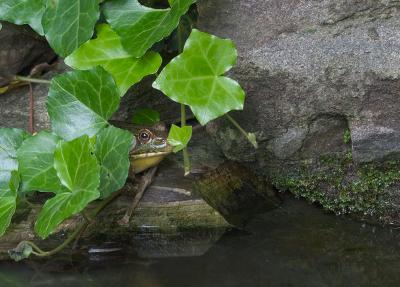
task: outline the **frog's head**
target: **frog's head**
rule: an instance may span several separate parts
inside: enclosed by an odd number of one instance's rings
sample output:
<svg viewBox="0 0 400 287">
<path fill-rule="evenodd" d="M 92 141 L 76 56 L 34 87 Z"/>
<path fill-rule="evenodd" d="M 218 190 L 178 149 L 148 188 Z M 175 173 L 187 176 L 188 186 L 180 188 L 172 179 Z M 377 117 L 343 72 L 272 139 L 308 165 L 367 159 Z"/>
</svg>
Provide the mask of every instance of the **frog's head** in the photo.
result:
<svg viewBox="0 0 400 287">
<path fill-rule="evenodd" d="M 167 139 L 168 135 L 164 124 L 157 124 L 151 127 L 135 127 L 134 133 L 135 137 L 134 143 L 130 152 L 131 165 L 135 173 L 139 173 L 147 169 L 155 166 L 161 162 L 166 156 L 172 152 L 172 147 L 168 144 Z"/>
</svg>

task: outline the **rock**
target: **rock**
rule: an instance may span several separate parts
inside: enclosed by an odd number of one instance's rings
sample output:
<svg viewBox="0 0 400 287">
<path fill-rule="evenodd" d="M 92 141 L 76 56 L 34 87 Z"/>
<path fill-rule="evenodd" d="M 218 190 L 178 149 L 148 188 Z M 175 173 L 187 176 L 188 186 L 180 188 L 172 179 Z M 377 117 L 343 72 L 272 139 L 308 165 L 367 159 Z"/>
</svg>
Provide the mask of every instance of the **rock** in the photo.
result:
<svg viewBox="0 0 400 287">
<path fill-rule="evenodd" d="M 0 95 L 0 127 L 5 127 L 20 128 L 28 130 L 29 122 L 29 86 L 22 86 L 24 87 L 19 87 Z M 45 84 L 32 84 L 34 100 L 34 125 L 36 132 L 45 129 L 50 129 L 50 122 L 47 111 L 46 104 L 49 85 Z M 56 75 L 64 72 L 69 69 L 61 60 L 53 66 L 52 70 L 40 78 L 49 79 Z"/>
<path fill-rule="evenodd" d="M 202 175 L 194 184 L 194 191 L 198 194 L 209 204 L 219 212 L 228 222 L 237 227 L 242 228 L 258 213 L 262 213 L 277 208 L 281 203 L 280 199 L 276 196 L 275 191 L 272 187 L 243 166 L 233 162 L 225 162 L 216 168 Z"/>
<path fill-rule="evenodd" d="M 256 132 L 261 148 L 252 152 L 238 132 L 234 131 L 227 121 L 221 120 L 211 124 L 208 128 L 228 158 L 247 163 L 275 182 L 286 182 L 285 187 L 290 186 L 291 180 L 302 178 L 307 170 L 307 174 L 317 170 L 322 171 L 327 168 L 322 159 L 329 155 L 344 159 L 353 158 L 353 164 L 346 169 L 350 173 L 345 178 L 366 163 L 378 166 L 378 162 L 400 158 L 400 100 L 398 96 L 400 92 L 400 2 L 391 0 L 347 1 L 328 0 L 324 1 L 262 0 L 239 1 L 233 0 L 198 0 L 200 29 L 221 37 L 233 39 L 237 44 L 239 55 L 238 65 L 230 72 L 230 76 L 238 80 L 247 92 L 245 111 L 232 113 L 246 130 Z M 356 203 L 339 199 L 340 191 L 332 192 L 336 187 L 326 183 L 319 186 L 330 201 L 322 200 L 326 208 L 332 210 L 335 202 L 352 207 Z M 313 200 L 317 197 L 307 192 L 296 193 Z M 344 135 L 349 130 L 352 144 L 344 142 Z M 377 196 L 374 203 L 383 204 L 381 196 Z M 382 193 L 389 192 L 382 185 Z M 338 162 L 337 171 L 341 168 Z M 376 215 L 377 220 L 383 217 Z"/>
<path fill-rule="evenodd" d="M 29 73 L 30 68 L 36 65 L 44 62 L 48 62 L 55 58 L 55 54 L 48 45 L 45 39 L 37 34 L 27 26 L 18 26 L 5 22 L 1 22 L 3 27 L 0 31 L 0 87 L 7 84 L 10 78 L 20 73 L 24 74 Z"/>
</svg>

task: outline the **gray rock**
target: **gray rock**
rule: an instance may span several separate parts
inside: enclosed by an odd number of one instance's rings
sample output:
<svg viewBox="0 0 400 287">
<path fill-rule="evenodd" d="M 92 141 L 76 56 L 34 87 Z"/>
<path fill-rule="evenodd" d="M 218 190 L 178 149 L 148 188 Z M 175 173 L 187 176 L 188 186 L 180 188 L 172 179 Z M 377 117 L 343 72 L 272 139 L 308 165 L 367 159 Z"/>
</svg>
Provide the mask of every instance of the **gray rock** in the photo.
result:
<svg viewBox="0 0 400 287">
<path fill-rule="evenodd" d="M 0 31 L 0 87 L 8 83 L 11 77 L 22 72 L 30 72 L 24 70 L 32 67 L 37 64 L 50 61 L 55 58 L 55 54 L 48 45 L 45 39 L 37 34 L 27 26 L 18 26 L 5 22 L 1 22 L 3 27 Z"/>
<path fill-rule="evenodd" d="M 245 112 L 237 117 L 248 129 L 262 132 L 271 146 L 273 156 L 280 158 L 292 157 L 295 152 L 301 152 L 302 141 L 308 141 L 316 132 L 309 129 L 314 119 L 322 116 L 335 117 L 340 120 L 348 121 L 353 140 L 353 152 L 357 162 L 379 160 L 395 153 L 400 153 L 400 126 L 398 101 L 400 66 L 400 38 L 399 1 L 304 1 L 263 1 L 203 0 L 199 2 L 200 28 L 220 36 L 231 38 L 237 43 L 240 56 L 238 65 L 231 74 L 234 78 L 238 79 L 247 92 L 247 99 Z M 317 153 L 331 150 L 327 142 L 315 147 Z M 298 131 L 309 130 L 306 135 Z"/>
<path fill-rule="evenodd" d="M 230 0 L 199 0 L 199 29 L 221 37 L 233 39 L 237 44 L 239 54 L 238 65 L 230 72 L 230 76 L 238 80 L 248 94 L 244 112 L 234 114 L 236 118 L 246 129 L 257 133 L 261 147 L 255 153 L 257 167 L 268 177 L 293 177 L 306 167 L 319 168 L 319 158 L 328 154 L 347 156 L 351 151 L 355 165 L 399 158 L 400 150 L 400 0 L 370 0 L 366 1 L 348 0 L 295 0 L 248 0 L 244 1 Z M 251 150 L 239 148 L 243 143 L 226 136 L 227 122 L 220 120 L 212 124 L 211 134 L 216 138 L 226 156 L 244 162 L 248 161 Z M 343 136 L 347 129 L 351 135 L 351 145 L 344 143 Z M 325 186 L 326 190 L 333 188 Z"/>
<path fill-rule="evenodd" d="M 6 127 L 19 128 L 28 130 L 29 122 L 29 86 L 22 86 L 14 89 L 0 96 L 0 127 Z M 46 106 L 47 97 L 49 85 L 45 84 L 32 84 L 34 100 L 34 127 L 36 132 L 45 129 L 50 129 L 50 122 Z M 40 78 L 49 79 L 56 75 L 64 72 L 69 69 L 61 60 L 52 68 L 52 70 Z"/>
</svg>

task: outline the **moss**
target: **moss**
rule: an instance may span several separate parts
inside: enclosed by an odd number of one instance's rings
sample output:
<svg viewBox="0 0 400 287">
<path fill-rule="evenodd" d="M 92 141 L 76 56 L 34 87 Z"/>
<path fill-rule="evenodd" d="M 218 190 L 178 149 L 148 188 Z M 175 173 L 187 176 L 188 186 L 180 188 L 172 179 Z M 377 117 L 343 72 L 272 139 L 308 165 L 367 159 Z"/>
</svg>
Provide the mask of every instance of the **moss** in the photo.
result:
<svg viewBox="0 0 400 287">
<path fill-rule="evenodd" d="M 346 129 L 343 136 L 343 140 L 345 144 L 349 144 L 351 141 L 351 133 L 349 129 Z"/>
<path fill-rule="evenodd" d="M 356 166 L 352 161 L 352 156 L 350 152 L 342 155 L 325 155 L 321 157 L 316 165 L 302 166 L 297 174 L 290 176 L 276 176 L 274 182 L 277 187 L 284 190 L 288 190 L 297 196 L 306 198 L 309 201 L 321 204 L 326 209 L 332 211 L 338 214 L 355 214 L 363 216 L 372 216 L 378 218 L 384 215 L 388 211 L 389 203 L 386 197 L 388 188 L 400 183 L 400 161 L 388 161 L 381 163 L 372 163 Z"/>
</svg>

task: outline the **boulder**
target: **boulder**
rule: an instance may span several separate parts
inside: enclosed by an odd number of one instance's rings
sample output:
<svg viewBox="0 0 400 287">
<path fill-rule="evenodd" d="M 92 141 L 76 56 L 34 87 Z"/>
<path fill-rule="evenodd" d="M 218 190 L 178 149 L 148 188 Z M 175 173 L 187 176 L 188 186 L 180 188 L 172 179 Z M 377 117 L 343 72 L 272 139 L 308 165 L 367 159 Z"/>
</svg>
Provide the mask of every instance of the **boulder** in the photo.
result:
<svg viewBox="0 0 400 287">
<path fill-rule="evenodd" d="M 29 122 L 29 111 L 30 107 L 29 96 L 29 86 L 25 86 L 17 87 L 3 94 L 0 94 L 0 127 L 20 128 L 23 129 L 28 130 Z M 47 96 L 49 88 L 49 84 L 32 84 L 32 88 L 34 101 L 34 128 L 36 132 L 44 129 L 50 129 L 50 122 L 46 106 Z M 64 72 L 70 69 L 61 61 L 53 63 L 51 70 L 39 78 L 50 79 L 56 75 Z"/>
<path fill-rule="evenodd" d="M 47 43 L 44 37 L 40 36 L 27 26 L 19 26 L 5 22 L 1 22 L 2 28 L 0 31 L 0 87 L 7 84 L 12 77 L 20 73 L 25 74 L 29 73 L 31 68 L 37 64 L 50 61 L 55 58 L 55 55 Z"/>
<path fill-rule="evenodd" d="M 247 92 L 245 111 L 233 113 L 237 120 L 248 130 L 256 133 L 261 147 L 255 152 L 226 120 L 220 120 L 209 125 L 208 130 L 215 138 L 228 158 L 244 162 L 257 169 L 283 189 L 290 189 L 299 195 L 323 204 L 328 210 L 354 212 L 363 216 L 367 214 L 378 220 L 391 218 L 388 223 L 399 223 L 400 218 L 387 215 L 389 208 L 378 208 L 386 205 L 385 195 L 394 193 L 389 190 L 400 178 L 395 176 L 386 182 L 383 178 L 362 177 L 358 171 L 366 165 L 373 175 L 377 175 L 386 161 L 396 161 L 400 155 L 400 22 L 400 1 L 374 0 L 364 1 L 350 0 L 300 1 L 286 0 L 249 0 L 245 1 L 227 0 L 199 0 L 198 4 L 200 29 L 224 38 L 232 38 L 237 44 L 239 55 L 238 65 L 231 71 L 230 76 L 238 80 Z M 343 196 L 343 189 L 359 181 L 365 188 L 361 197 L 358 189 L 360 185 L 352 186 L 352 191 Z M 326 180 L 332 173 L 341 175 L 334 181 Z M 394 162 L 390 171 L 396 173 L 400 165 Z M 381 186 L 372 186 L 374 181 L 384 181 Z M 309 176 L 318 173 L 320 177 L 311 180 Z"/>
</svg>

